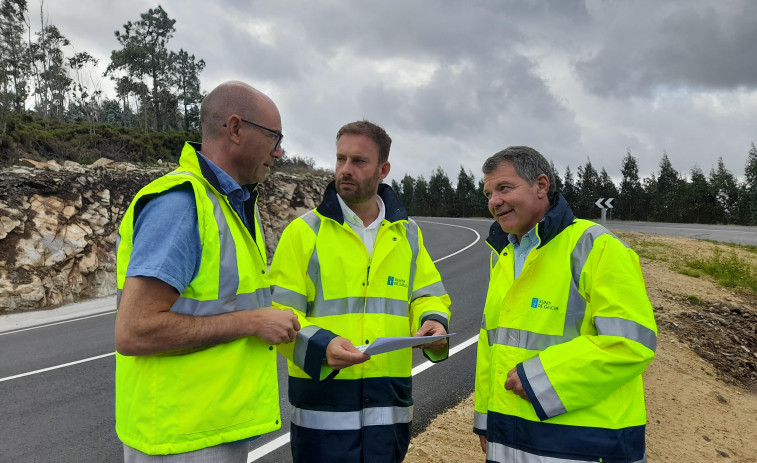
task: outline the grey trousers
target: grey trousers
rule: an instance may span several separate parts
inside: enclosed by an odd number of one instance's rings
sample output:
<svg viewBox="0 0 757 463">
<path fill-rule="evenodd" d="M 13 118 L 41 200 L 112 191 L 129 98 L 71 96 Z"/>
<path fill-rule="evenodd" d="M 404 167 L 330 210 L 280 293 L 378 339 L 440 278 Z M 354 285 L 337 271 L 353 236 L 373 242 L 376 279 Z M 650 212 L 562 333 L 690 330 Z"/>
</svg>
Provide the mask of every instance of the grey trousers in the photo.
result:
<svg viewBox="0 0 757 463">
<path fill-rule="evenodd" d="M 167 455 L 149 455 L 128 446 L 124 444 L 124 463 L 246 463 L 251 443 L 250 441 L 243 441 L 224 444 L 191 452 Z"/>
</svg>

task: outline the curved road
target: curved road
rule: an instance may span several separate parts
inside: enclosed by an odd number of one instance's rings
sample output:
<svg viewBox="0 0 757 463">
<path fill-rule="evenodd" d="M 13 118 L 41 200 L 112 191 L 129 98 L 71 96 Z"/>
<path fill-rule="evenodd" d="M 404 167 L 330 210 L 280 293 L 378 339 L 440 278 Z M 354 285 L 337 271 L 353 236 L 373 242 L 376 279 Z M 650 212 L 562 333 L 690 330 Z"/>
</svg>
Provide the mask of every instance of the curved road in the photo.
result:
<svg viewBox="0 0 757 463">
<path fill-rule="evenodd" d="M 105 313 L 10 331 L 12 317 L 0 317 L 0 408 L 3 412 L 0 428 L 0 462 L 85 462 L 122 461 L 122 447 L 114 432 L 114 417 L 113 298 L 108 298 Z M 458 333 L 451 341 L 453 355 L 445 362 L 430 365 L 417 350 L 413 362 L 415 410 L 413 425 L 414 435 L 426 427 L 433 417 L 456 404 L 472 392 L 475 366 L 475 342 L 478 332 L 488 276 L 487 264 L 488 248 L 483 242 L 491 222 L 487 220 L 463 219 L 419 218 L 418 222 L 423 232 L 425 243 L 441 274 L 452 301 L 452 331 Z M 282 430 L 259 438 L 247 461 L 278 463 L 291 461 L 288 443 L 288 420 L 284 420 Z M 282 415 L 287 416 L 285 361 L 280 357 L 279 367 Z"/>
<path fill-rule="evenodd" d="M 19 316 L 0 316 L 0 408 L 3 418 L 0 422 L 0 462 L 103 462 L 122 461 L 122 447 L 114 432 L 114 387 L 113 330 L 115 297 L 81 305 L 101 304 L 100 313 L 29 327 L 19 328 L 16 323 Z M 412 431 L 414 435 L 423 430 L 436 415 L 458 403 L 473 391 L 475 362 L 475 341 L 478 334 L 488 277 L 487 265 L 489 249 L 484 243 L 492 219 L 418 218 L 426 245 L 442 276 L 444 284 L 453 301 L 451 329 L 458 334 L 451 341 L 451 357 L 446 361 L 431 365 L 415 350 L 413 365 L 415 412 Z M 684 236 L 757 245 L 757 227 L 744 227 L 608 221 L 608 228 Z M 270 463 L 290 462 L 288 439 L 288 421 L 284 420 L 282 430 L 259 438 L 247 461 Z M 287 416 L 285 361 L 280 357 L 279 367 L 282 415 Z M 44 319 L 59 316 L 60 310 L 23 314 L 24 318 Z M 472 433 L 458 438 L 474 439 Z"/>
</svg>

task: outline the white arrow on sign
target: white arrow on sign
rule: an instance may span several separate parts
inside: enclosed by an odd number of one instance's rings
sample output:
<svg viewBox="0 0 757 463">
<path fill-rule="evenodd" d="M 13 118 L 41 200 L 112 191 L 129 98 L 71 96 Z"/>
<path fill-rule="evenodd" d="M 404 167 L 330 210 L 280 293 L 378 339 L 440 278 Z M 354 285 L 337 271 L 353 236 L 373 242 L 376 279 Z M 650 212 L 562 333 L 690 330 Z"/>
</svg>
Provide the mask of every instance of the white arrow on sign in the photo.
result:
<svg viewBox="0 0 757 463">
<path fill-rule="evenodd" d="M 595 203 L 596 206 L 602 209 L 609 209 L 613 208 L 612 202 L 615 198 L 599 198 Z"/>
</svg>

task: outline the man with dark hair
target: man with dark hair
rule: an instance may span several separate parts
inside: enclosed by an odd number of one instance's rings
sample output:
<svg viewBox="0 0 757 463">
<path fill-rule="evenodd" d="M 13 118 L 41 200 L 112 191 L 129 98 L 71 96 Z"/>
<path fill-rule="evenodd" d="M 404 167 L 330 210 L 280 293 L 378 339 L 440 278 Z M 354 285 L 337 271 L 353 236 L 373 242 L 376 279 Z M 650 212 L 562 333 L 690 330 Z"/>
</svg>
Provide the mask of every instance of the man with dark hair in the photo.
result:
<svg viewBox="0 0 757 463">
<path fill-rule="evenodd" d="M 551 166 L 541 154 L 529 147 L 512 146 L 490 157 L 483 165 L 485 193 L 494 222 L 487 241 L 492 248 L 490 281 L 479 340 L 476 376 L 474 430 L 478 435 L 488 462 L 545 462 L 597 461 L 623 463 L 646 461 L 645 442 L 646 417 L 642 373 L 656 353 L 656 326 L 637 255 L 605 228 L 590 221 L 575 218 L 564 198 L 555 190 Z"/>
<path fill-rule="evenodd" d="M 186 143 L 176 170 L 156 180 L 140 190 L 121 221 L 117 258 L 118 310 L 115 327 L 116 357 L 116 431 L 124 446 L 125 462 L 246 462 L 251 438 L 280 428 L 280 418 L 275 344 L 291 342 L 300 326 L 294 313 L 271 307 L 263 232 L 258 215 L 256 187 L 282 155 L 280 115 L 274 103 L 264 94 L 242 82 L 227 82 L 216 87 L 203 99 L 201 111 L 202 145 Z"/>
<path fill-rule="evenodd" d="M 289 399 L 293 408 L 291 420 L 291 445 L 294 462 L 390 463 L 402 461 L 408 448 L 412 415 L 412 352 L 408 348 L 369 357 L 354 346 L 368 344 L 381 337 L 439 335 L 448 332 L 450 299 L 443 287 L 440 276 L 423 244 L 421 231 L 399 203 L 390 187 L 380 183 L 389 173 L 388 157 L 391 139 L 381 127 L 365 120 L 346 124 L 337 132 L 336 179 L 329 185 L 319 206 L 291 223 L 282 234 L 270 270 L 274 305 L 293 309 L 299 315 L 302 328 L 293 343 L 280 348 L 289 359 Z M 431 361 L 441 361 L 448 356 L 448 343 L 443 340 L 422 345 L 425 354 Z"/>
</svg>

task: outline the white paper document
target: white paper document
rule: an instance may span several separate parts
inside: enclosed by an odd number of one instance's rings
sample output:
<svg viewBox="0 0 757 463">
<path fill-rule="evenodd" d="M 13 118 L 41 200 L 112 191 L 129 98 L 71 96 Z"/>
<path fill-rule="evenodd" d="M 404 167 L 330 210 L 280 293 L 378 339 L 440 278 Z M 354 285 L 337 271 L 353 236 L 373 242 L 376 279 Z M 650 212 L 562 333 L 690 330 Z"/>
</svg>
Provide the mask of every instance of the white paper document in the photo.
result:
<svg viewBox="0 0 757 463">
<path fill-rule="evenodd" d="M 457 333 L 450 333 L 445 335 L 426 336 L 416 337 L 385 337 L 377 338 L 372 344 L 354 346 L 360 351 L 368 355 L 374 355 L 388 352 L 399 349 L 411 347 L 432 342 L 439 339 L 447 338 Z"/>
</svg>

